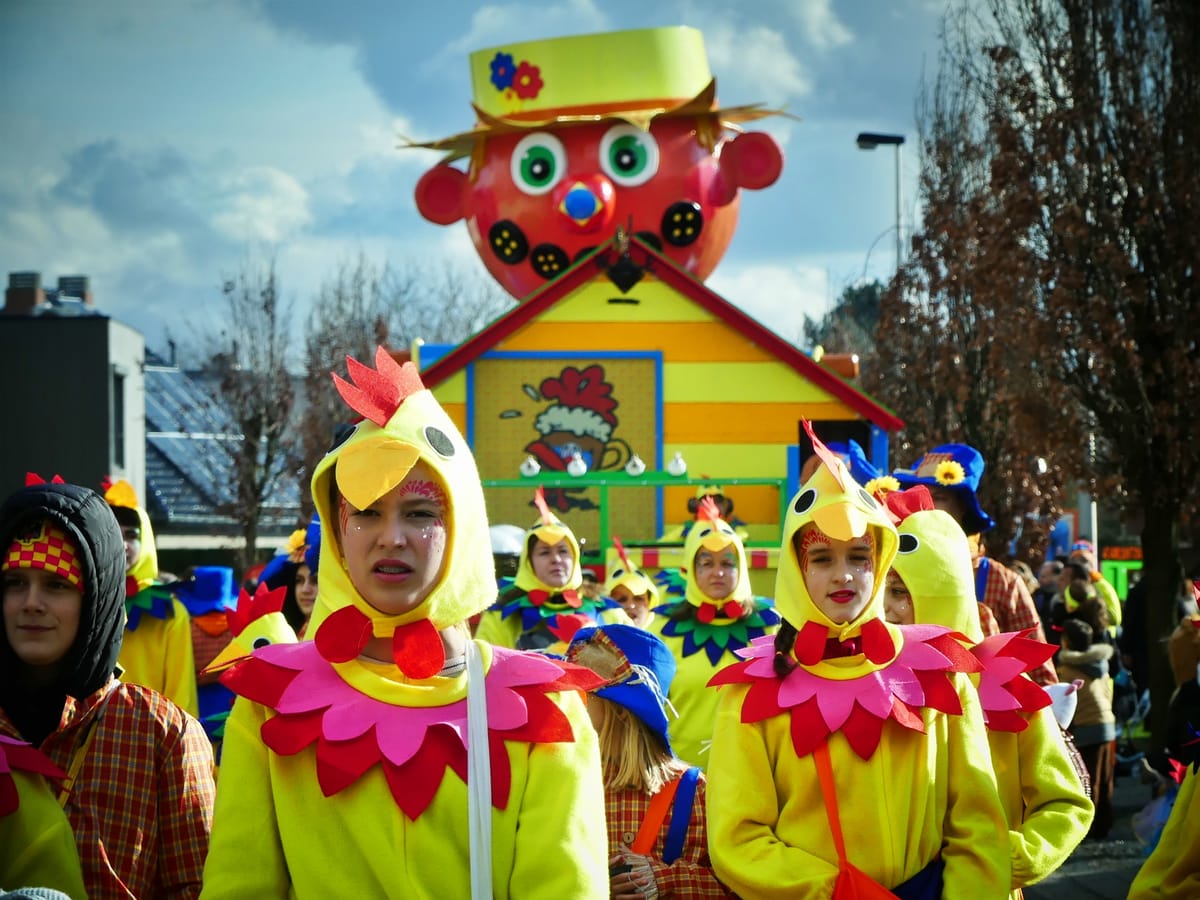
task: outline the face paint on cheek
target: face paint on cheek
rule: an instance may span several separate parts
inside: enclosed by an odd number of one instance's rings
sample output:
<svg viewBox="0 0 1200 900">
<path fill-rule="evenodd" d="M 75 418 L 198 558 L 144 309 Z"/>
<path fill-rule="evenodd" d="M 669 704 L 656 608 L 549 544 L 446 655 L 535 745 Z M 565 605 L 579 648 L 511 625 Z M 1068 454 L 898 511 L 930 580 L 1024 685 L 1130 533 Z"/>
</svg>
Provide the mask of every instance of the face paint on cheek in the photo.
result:
<svg viewBox="0 0 1200 900">
<path fill-rule="evenodd" d="M 350 506 L 344 497 L 339 496 L 338 501 L 338 511 L 339 533 L 345 535 L 348 530 L 348 523 L 351 510 Z"/>
</svg>

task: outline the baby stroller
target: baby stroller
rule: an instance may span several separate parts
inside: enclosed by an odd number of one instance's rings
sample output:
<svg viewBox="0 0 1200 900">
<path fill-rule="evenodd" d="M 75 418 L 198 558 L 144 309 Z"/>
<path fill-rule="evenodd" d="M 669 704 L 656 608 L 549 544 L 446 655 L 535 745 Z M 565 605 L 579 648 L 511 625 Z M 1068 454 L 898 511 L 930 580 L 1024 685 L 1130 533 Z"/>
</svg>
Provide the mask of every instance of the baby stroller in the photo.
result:
<svg viewBox="0 0 1200 900">
<path fill-rule="evenodd" d="M 1113 710 L 1117 725 L 1115 770 L 1117 775 L 1129 775 L 1145 756 L 1144 752 L 1138 749 L 1135 738 L 1145 736 L 1145 726 L 1150 710 L 1150 693 L 1148 689 L 1139 690 L 1127 668 L 1121 668 L 1113 677 Z"/>
</svg>

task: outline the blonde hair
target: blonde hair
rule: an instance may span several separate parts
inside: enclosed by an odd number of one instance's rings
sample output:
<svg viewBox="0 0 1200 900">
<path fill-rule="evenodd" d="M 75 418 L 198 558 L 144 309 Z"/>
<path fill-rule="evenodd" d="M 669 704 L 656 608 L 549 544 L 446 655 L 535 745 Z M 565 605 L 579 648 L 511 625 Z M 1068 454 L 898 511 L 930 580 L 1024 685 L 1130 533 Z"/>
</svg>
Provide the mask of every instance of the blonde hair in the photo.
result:
<svg viewBox="0 0 1200 900">
<path fill-rule="evenodd" d="M 652 796 L 687 769 L 687 764 L 671 755 L 651 729 L 625 707 L 592 693 L 588 698 L 588 703 L 602 703 L 604 711 L 603 720 L 597 730 L 606 790 L 636 789 Z"/>
</svg>

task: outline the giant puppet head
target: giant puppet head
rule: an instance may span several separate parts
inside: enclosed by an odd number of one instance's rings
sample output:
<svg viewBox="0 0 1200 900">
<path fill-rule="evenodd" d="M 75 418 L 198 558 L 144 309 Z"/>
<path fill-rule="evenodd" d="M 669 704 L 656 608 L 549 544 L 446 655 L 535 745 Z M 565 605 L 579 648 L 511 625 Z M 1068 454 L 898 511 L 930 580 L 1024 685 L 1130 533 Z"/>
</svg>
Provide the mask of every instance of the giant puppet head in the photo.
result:
<svg viewBox="0 0 1200 900">
<path fill-rule="evenodd" d="M 423 217 L 445 226 L 463 219 L 488 270 L 513 296 L 522 299 L 613 236 L 618 226 L 654 246 L 699 279 L 707 278 L 725 252 L 736 225 L 740 188 L 763 189 L 774 183 L 782 169 L 782 152 L 772 137 L 762 132 L 741 132 L 736 125 L 776 113 L 757 106 L 718 108 L 701 34 L 684 26 L 586 35 L 507 45 L 476 52 L 470 57 L 477 125 L 472 131 L 416 146 L 445 150 L 449 155 L 417 182 L 416 203 Z M 449 164 L 462 157 L 468 160 L 466 172 Z"/>
</svg>

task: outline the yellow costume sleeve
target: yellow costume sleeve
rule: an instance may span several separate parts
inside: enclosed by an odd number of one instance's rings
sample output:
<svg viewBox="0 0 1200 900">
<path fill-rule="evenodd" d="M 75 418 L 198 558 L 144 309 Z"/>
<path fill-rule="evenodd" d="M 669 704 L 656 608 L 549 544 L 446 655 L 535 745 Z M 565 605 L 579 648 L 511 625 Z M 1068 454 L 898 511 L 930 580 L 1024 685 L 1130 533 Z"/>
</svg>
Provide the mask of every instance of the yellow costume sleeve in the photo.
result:
<svg viewBox="0 0 1200 900">
<path fill-rule="evenodd" d="M 0 885 L 11 889 L 23 886 L 34 886 L 59 890 L 74 898 L 87 898 L 80 861 L 72 828 L 49 785 L 42 776 L 15 769 L 11 773 L 18 797 L 18 808 L 13 812 L 0 817 Z"/>
<path fill-rule="evenodd" d="M 260 732 L 268 710 L 239 696 L 226 722 L 208 855 L 206 860 L 201 898 L 289 897 L 289 881 L 280 840 L 268 760 L 270 752 L 261 740 Z"/>
<path fill-rule="evenodd" d="M 1157 845 L 1135 877 L 1128 896 L 1130 900 L 1194 900 L 1200 896 L 1200 791 L 1197 786 L 1200 778 L 1195 770 L 1189 770 L 1177 796 L 1173 809 Z"/>
<path fill-rule="evenodd" d="M 475 635 L 475 639 L 495 645 L 510 648 L 515 648 L 520 626 L 520 612 L 512 614 L 505 620 L 499 611 L 489 610 L 482 614 Z"/>
<path fill-rule="evenodd" d="M 1009 838 L 1012 872 L 1011 888 L 1015 889 L 1037 882 L 1060 867 L 1086 835 L 1095 811 L 1072 765 L 1060 730 L 1051 709 L 1047 706 L 1030 717 L 1028 729 L 1021 732 L 989 732 L 989 739 L 1000 795 L 1009 823 Z"/>
</svg>

